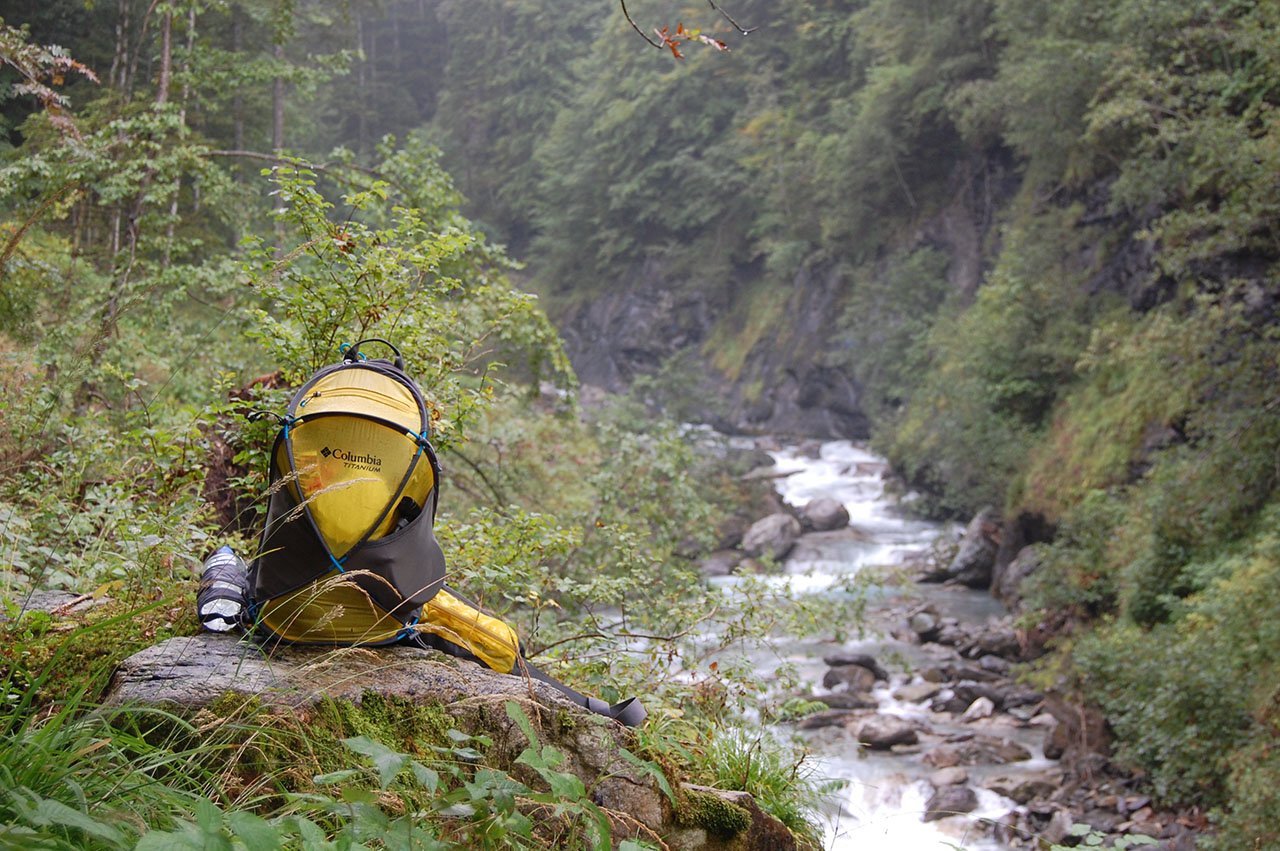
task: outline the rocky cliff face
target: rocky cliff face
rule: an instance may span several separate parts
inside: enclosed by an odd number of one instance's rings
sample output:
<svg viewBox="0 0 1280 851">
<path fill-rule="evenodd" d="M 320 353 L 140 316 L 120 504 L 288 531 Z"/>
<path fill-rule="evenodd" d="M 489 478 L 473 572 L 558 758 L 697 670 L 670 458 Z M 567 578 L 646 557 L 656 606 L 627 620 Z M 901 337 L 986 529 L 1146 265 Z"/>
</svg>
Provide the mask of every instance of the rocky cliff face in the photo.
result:
<svg viewBox="0 0 1280 851">
<path fill-rule="evenodd" d="M 684 280 L 656 255 L 591 298 L 557 312 L 556 319 L 581 382 L 615 392 L 626 391 L 637 377 L 657 372 L 674 358 L 683 357 L 694 367 L 687 373 L 683 407 L 697 418 L 728 432 L 788 434 L 824 438 L 866 438 L 871 426 L 861 404 L 862 391 L 849 366 L 859 356 L 839 327 L 852 284 L 836 259 L 810 260 L 781 289 L 762 283 L 762 271 L 754 266 L 737 267 L 727 284 L 709 286 Z M 988 160 L 977 156 L 959 163 L 949 181 L 947 200 L 903 229 L 896 249 L 931 246 L 948 257 L 947 285 L 967 298 L 977 290 L 985 274 L 996 214 L 1017 189 L 1016 175 L 1005 154 L 996 152 Z M 763 291 L 773 310 L 745 311 L 743 305 Z M 746 349 L 735 353 L 726 369 L 723 349 Z"/>
<path fill-rule="evenodd" d="M 733 376 L 714 367 L 716 340 L 735 340 L 746 330 L 735 326 L 735 306 L 746 283 L 715 292 L 687 287 L 669 277 L 658 261 L 651 261 L 630 279 L 556 317 L 581 382 L 622 393 L 641 375 L 652 374 L 676 356 L 689 356 L 694 366 L 684 393 L 685 400 L 702 400 L 691 411 L 700 419 L 728 432 L 783 433 L 836 438 L 866 438 L 870 427 L 859 406 L 860 388 L 839 361 L 837 321 L 842 305 L 841 278 L 834 269 L 803 269 L 793 280 L 780 316 L 750 346 Z"/>
</svg>

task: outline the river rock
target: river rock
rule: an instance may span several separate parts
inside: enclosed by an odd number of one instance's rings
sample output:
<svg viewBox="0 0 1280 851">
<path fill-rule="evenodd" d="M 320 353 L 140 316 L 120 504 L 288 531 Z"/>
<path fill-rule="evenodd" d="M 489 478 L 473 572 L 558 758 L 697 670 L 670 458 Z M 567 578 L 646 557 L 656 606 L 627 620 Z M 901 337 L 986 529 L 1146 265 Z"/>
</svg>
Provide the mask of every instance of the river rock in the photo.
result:
<svg viewBox="0 0 1280 851">
<path fill-rule="evenodd" d="M 812 699 L 826 704 L 833 709 L 873 709 L 878 707 L 877 700 L 867 695 L 844 691 L 814 696 Z"/>
<path fill-rule="evenodd" d="M 954 815 L 968 813 L 977 808 L 978 803 L 977 796 L 973 789 L 965 785 L 948 785 L 937 789 L 926 804 L 926 810 L 922 819 L 926 822 L 940 820 Z"/>
<path fill-rule="evenodd" d="M 1070 813 L 1064 810 L 1057 810 L 1051 816 L 1048 823 L 1040 832 L 1040 839 L 1049 844 L 1057 844 L 1063 842 L 1070 834 L 1072 825 L 1075 821 Z"/>
<path fill-rule="evenodd" d="M 830 497 L 820 497 L 812 500 L 800 509 L 800 520 L 803 526 L 818 532 L 835 530 L 849 525 L 850 516 L 848 511 L 842 503 Z"/>
<path fill-rule="evenodd" d="M 933 640 L 937 635 L 942 625 L 942 621 L 936 610 L 931 606 L 925 606 L 910 614 L 908 618 L 908 628 L 923 641 Z"/>
<path fill-rule="evenodd" d="M 982 655 L 977 661 L 980 668 L 1000 676 L 1008 675 L 1010 671 L 1011 666 L 1008 660 L 999 656 L 992 654 Z"/>
<path fill-rule="evenodd" d="M 841 688 L 854 693 L 865 693 L 874 688 L 877 678 L 873 671 L 855 663 L 831 668 L 824 675 L 822 683 L 824 688 L 835 690 Z"/>
<path fill-rule="evenodd" d="M 775 513 L 755 522 L 743 536 L 742 548 L 750 557 L 770 557 L 776 560 L 781 560 L 791 551 L 802 531 L 800 523 L 795 517 L 785 513 Z"/>
<path fill-rule="evenodd" d="M 962 681 L 953 685 L 951 688 L 955 696 L 965 703 L 966 708 L 977 700 L 984 698 L 990 702 L 995 709 L 1002 705 L 1002 695 L 999 689 L 990 683 L 966 681 Z"/>
<path fill-rule="evenodd" d="M 974 721 L 991 717 L 995 710 L 994 704 L 989 698 L 983 697 L 979 697 L 966 709 L 962 715 L 962 720 L 967 721 Z"/>
<path fill-rule="evenodd" d="M 970 775 L 963 767 L 955 766 L 935 770 L 928 778 L 929 783 L 936 788 L 967 783 Z"/>
<path fill-rule="evenodd" d="M 1043 560 L 1040 548 L 1033 544 L 1022 548 L 1008 564 L 995 569 L 991 589 L 993 595 L 1002 602 L 1012 611 L 1020 611 L 1023 605 L 1024 583 L 1040 569 Z"/>
<path fill-rule="evenodd" d="M 705 577 L 719 577 L 731 575 L 744 560 L 744 555 L 738 550 L 718 550 L 702 558 L 698 564 L 701 574 Z"/>
<path fill-rule="evenodd" d="M 955 766 L 971 766 L 985 764 L 1003 764 L 1031 759 L 1031 753 L 1025 748 L 1011 741 L 985 736 L 978 736 L 965 741 L 945 743 L 933 748 L 922 759 L 933 768 L 943 768 Z"/>
<path fill-rule="evenodd" d="M 983 787 L 1025 806 L 1036 799 L 1047 799 L 1062 786 L 1062 772 L 1055 770 L 1019 776 L 1000 775 L 989 778 L 983 785 Z"/>
<path fill-rule="evenodd" d="M 836 726 L 844 726 L 857 717 L 857 713 L 850 709 L 838 709 L 834 708 L 810 714 L 797 722 L 796 727 L 800 730 L 813 730 Z"/>
<path fill-rule="evenodd" d="M 875 658 L 868 654 L 854 653 L 839 653 L 823 657 L 823 662 L 830 667 L 835 667 L 847 665 L 858 665 L 872 671 L 878 680 L 887 681 L 889 677 L 888 672 L 879 664 Z"/>
<path fill-rule="evenodd" d="M 893 716 L 877 715 L 862 722 L 857 731 L 858 740 L 873 750 L 887 750 L 898 745 L 915 745 L 919 739 L 917 731 L 909 722 Z"/>
<path fill-rule="evenodd" d="M 942 578 L 954 580 L 973 588 L 990 589 L 1000 536 L 1001 515 L 993 508 L 987 507 L 974 516 L 966 528 L 961 539 L 958 552 L 946 569 Z M 938 574 L 928 574 L 927 579 L 937 580 Z"/>
<path fill-rule="evenodd" d="M 942 689 L 941 683 L 925 682 L 902 685 L 892 694 L 895 698 L 901 701 L 913 703 L 919 703 L 935 697 Z"/>
</svg>

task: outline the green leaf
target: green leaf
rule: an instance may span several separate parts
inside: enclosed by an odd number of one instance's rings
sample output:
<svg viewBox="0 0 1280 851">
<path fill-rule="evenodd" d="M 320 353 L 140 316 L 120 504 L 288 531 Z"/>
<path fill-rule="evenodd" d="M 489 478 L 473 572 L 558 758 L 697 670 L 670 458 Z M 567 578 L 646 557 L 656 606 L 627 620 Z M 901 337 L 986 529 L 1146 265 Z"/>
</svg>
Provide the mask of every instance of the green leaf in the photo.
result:
<svg viewBox="0 0 1280 851">
<path fill-rule="evenodd" d="M 411 761 L 410 767 L 418 784 L 430 794 L 435 794 L 439 784 L 439 774 L 434 770 L 423 765 L 417 761 Z"/>
<path fill-rule="evenodd" d="M 261 817 L 246 811 L 233 811 L 227 814 L 226 820 L 231 830 L 245 845 L 251 851 L 271 851 L 282 847 L 280 835 L 276 827 Z"/>
<path fill-rule="evenodd" d="M 312 779 L 316 785 L 332 785 L 348 779 L 361 773 L 359 769 L 343 769 L 315 776 Z"/>
<path fill-rule="evenodd" d="M 380 743 L 363 736 L 343 739 L 343 744 L 353 751 L 369 758 L 379 774 L 381 788 L 386 789 L 400 772 L 404 769 L 410 760 L 409 756 L 395 751 Z"/>
</svg>

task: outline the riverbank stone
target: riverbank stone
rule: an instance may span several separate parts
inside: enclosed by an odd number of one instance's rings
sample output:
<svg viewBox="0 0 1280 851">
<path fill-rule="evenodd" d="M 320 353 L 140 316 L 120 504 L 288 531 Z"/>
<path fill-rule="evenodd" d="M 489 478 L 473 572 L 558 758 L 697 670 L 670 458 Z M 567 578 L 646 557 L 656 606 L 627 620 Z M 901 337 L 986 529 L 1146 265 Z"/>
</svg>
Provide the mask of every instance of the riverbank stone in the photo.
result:
<svg viewBox="0 0 1280 851">
<path fill-rule="evenodd" d="M 847 665 L 858 665 L 872 671 L 878 680 L 886 681 L 890 678 L 888 672 L 877 661 L 872 655 L 860 653 L 839 653 L 823 656 L 823 662 L 832 668 Z"/>
<path fill-rule="evenodd" d="M 810 501 L 799 510 L 800 520 L 803 526 L 816 532 L 830 531 L 842 528 L 849 524 L 850 516 L 845 506 L 834 498 L 826 497 L 819 497 Z"/>
<path fill-rule="evenodd" d="M 754 557 L 770 557 L 776 560 L 781 560 L 791 551 L 802 532 L 800 521 L 791 515 L 784 513 L 775 513 L 755 522 L 743 536 L 742 549 L 748 555 Z"/>
<path fill-rule="evenodd" d="M 972 812 L 978 805 L 977 795 L 973 789 L 966 785 L 949 785 L 936 789 L 926 805 L 926 810 L 923 816 L 923 821 L 928 822 L 940 820 L 955 815 Z"/>
<path fill-rule="evenodd" d="M 876 674 L 872 670 L 856 664 L 848 664 L 831 668 L 825 673 L 822 682 L 823 687 L 832 690 L 842 689 L 855 693 L 866 693 L 873 689 L 877 680 Z"/>
<path fill-rule="evenodd" d="M 962 535 L 956 555 L 944 569 L 930 571 L 922 577 L 925 582 L 955 581 L 972 588 L 985 590 L 991 587 L 997 552 L 1000 538 L 1001 520 L 999 512 L 991 507 L 986 507 L 973 517 Z"/>
<path fill-rule="evenodd" d="M 877 715 L 862 722 L 857 729 L 857 739 L 872 750 L 887 750 L 899 745 L 913 745 L 918 743 L 919 736 L 914 726 L 909 722 L 893 716 Z"/>
</svg>

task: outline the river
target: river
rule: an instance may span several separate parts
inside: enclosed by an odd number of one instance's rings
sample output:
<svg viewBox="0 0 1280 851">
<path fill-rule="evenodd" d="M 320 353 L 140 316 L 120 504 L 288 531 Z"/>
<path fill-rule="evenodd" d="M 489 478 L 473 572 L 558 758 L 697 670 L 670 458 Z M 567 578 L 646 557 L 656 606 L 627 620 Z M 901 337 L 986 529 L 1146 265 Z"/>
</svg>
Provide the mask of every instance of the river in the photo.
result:
<svg viewBox="0 0 1280 851">
<path fill-rule="evenodd" d="M 856 734 L 841 723 L 799 733 L 785 724 L 777 730 L 780 736 L 802 735 L 822 775 L 844 782 L 825 807 L 826 848 L 836 851 L 937 851 L 959 847 L 971 851 L 995 851 L 1009 847 L 992 839 L 992 824 L 1019 805 L 981 785 L 997 774 L 1007 777 L 1038 772 L 1051 766 L 1041 750 L 1044 730 L 1000 713 L 977 722 L 964 721 L 954 713 L 933 712 L 927 699 L 915 703 L 899 694 L 901 687 L 922 684 L 921 672 L 955 655 L 953 650 L 911 640 L 910 632 L 901 628 L 907 608 L 930 602 L 939 614 L 956 618 L 962 624 L 980 624 L 1005 612 L 988 593 L 950 586 L 874 581 L 867 587 L 863 629 L 841 643 L 783 638 L 758 662 L 762 671 L 785 662 L 794 665 L 818 695 L 827 666 L 822 657 L 837 654 L 867 654 L 879 660 L 890 676 L 871 691 L 876 707 L 859 714 L 902 718 L 927 731 L 918 745 L 877 752 L 859 745 Z M 796 592 L 849 596 L 848 581 L 862 573 L 864 579 L 892 575 L 892 568 L 931 548 L 939 536 L 950 532 L 942 525 L 908 518 L 884 488 L 885 461 L 849 441 L 823 443 L 815 456 L 791 447 L 770 452 L 776 463 L 776 489 L 785 502 L 798 509 L 817 497 L 831 497 L 844 504 L 850 515 L 849 530 L 804 535 L 784 563 L 781 581 Z M 1024 746 L 1032 758 L 1005 765 L 968 764 L 963 770 L 977 799 L 974 811 L 932 821 L 923 820 L 938 770 L 923 759 L 934 744 L 972 736 L 976 731 Z"/>
</svg>

